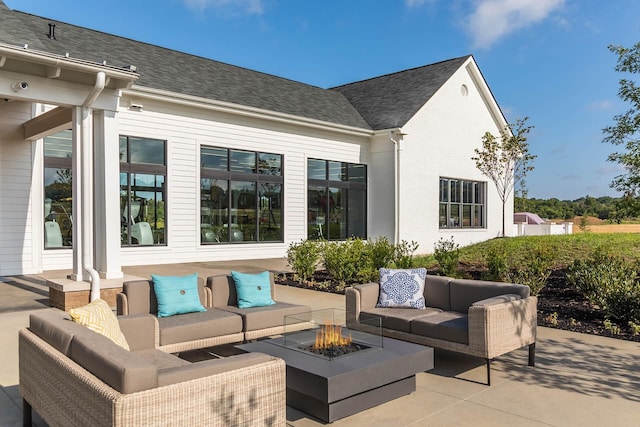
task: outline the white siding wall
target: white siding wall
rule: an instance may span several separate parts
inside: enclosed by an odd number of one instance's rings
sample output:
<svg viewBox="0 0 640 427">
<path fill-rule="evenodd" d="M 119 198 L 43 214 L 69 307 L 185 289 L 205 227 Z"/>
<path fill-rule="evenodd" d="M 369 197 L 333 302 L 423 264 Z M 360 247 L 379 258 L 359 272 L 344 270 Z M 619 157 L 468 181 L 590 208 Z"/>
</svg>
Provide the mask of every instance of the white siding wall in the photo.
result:
<svg viewBox="0 0 640 427">
<path fill-rule="evenodd" d="M 181 262 L 284 257 L 290 243 L 306 238 L 306 161 L 308 157 L 359 163 L 369 163 L 368 138 L 333 134 L 325 131 L 304 129 L 290 125 L 269 123 L 256 119 L 245 119 L 217 113 L 144 101 L 143 111 L 120 110 L 120 134 L 168 140 L 167 216 L 168 242 L 166 247 L 122 248 L 122 265 L 138 265 Z M 252 243 L 200 246 L 199 204 L 199 154 L 201 146 L 213 146 L 284 154 L 284 239 L 284 243 Z"/>
<path fill-rule="evenodd" d="M 19 102 L 5 102 L 0 99 L 0 275 L 21 274 L 28 274 L 37 272 L 40 268 L 39 261 L 34 248 L 41 248 L 43 226 L 39 227 L 40 233 L 35 236 L 34 229 L 34 219 L 32 215 L 32 160 L 34 156 L 35 144 L 23 139 L 22 123 L 31 118 L 31 104 Z"/>
<path fill-rule="evenodd" d="M 494 184 L 479 172 L 471 158 L 474 154 L 474 149 L 481 147 L 481 137 L 488 131 L 498 135 L 498 128 L 469 72 L 463 66 L 450 79 L 412 119 L 402 130 L 407 134 L 401 144 L 401 153 L 400 230 L 401 240 L 415 240 L 421 245 L 416 253 L 433 253 L 434 243 L 441 238 L 449 239 L 453 236 L 455 242 L 464 245 L 493 238 L 501 234 L 502 206 Z M 486 229 L 439 229 L 439 177 L 445 177 L 487 182 Z M 512 201 L 507 204 L 506 218 L 512 218 Z M 460 90 L 463 83 L 468 88 L 468 96 L 463 96 Z M 507 233 L 512 232 L 509 224 Z"/>
<path fill-rule="evenodd" d="M 368 168 L 369 179 L 368 184 L 368 216 L 369 236 L 373 239 L 380 237 L 386 237 L 390 242 L 394 242 L 395 212 L 395 159 L 394 155 L 395 145 L 390 139 L 389 133 L 385 133 L 372 138 L 370 161 Z"/>
</svg>

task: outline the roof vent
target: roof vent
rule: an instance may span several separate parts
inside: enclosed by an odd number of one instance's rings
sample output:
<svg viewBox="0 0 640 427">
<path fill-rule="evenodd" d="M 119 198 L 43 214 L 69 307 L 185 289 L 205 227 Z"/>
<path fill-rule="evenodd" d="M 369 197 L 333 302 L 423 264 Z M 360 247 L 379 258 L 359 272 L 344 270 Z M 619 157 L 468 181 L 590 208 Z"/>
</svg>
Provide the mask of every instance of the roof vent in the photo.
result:
<svg viewBox="0 0 640 427">
<path fill-rule="evenodd" d="M 48 38 L 55 40 L 56 39 L 55 34 L 55 24 L 49 23 L 49 29 Z"/>
</svg>

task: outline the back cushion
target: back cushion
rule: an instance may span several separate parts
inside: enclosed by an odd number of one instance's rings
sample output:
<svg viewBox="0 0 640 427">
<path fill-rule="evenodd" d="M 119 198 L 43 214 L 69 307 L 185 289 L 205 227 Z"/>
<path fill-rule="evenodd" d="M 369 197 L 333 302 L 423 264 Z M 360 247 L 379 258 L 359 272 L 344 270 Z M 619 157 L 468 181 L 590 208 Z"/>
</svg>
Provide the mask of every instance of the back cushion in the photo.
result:
<svg viewBox="0 0 640 427">
<path fill-rule="evenodd" d="M 518 295 L 522 298 L 527 298 L 530 294 L 530 290 L 528 286 L 513 284 L 485 281 L 462 279 L 452 279 L 449 284 L 450 290 L 451 310 L 462 313 L 467 313 L 470 306 L 475 302 L 505 294 L 513 294 Z"/>
<path fill-rule="evenodd" d="M 69 357 L 85 369 L 116 390 L 125 394 L 154 388 L 158 386 L 157 369 L 155 365 L 138 354 L 128 351 L 117 345 L 104 336 L 92 332 L 92 335 L 75 335 L 71 343 Z"/>
<path fill-rule="evenodd" d="M 45 310 L 39 310 L 30 314 L 30 322 L 29 329 L 36 335 L 48 343 L 62 353 L 68 356 L 71 342 L 75 335 L 83 334 L 86 335 L 95 333 L 84 326 L 74 322 L 66 312 L 56 309 L 49 309 Z"/>
<path fill-rule="evenodd" d="M 428 275 L 426 277 L 424 294 L 427 307 L 437 308 L 446 311 L 450 311 L 450 292 L 449 283 L 451 278 L 442 276 Z"/>
<path fill-rule="evenodd" d="M 138 314 L 157 314 L 158 311 L 157 302 L 152 280 L 136 280 L 123 283 L 123 293 L 126 294 L 129 310 L 129 315 Z M 204 287 L 204 280 L 198 276 L 198 288 L 201 304 L 206 307 L 207 304 Z"/>
</svg>

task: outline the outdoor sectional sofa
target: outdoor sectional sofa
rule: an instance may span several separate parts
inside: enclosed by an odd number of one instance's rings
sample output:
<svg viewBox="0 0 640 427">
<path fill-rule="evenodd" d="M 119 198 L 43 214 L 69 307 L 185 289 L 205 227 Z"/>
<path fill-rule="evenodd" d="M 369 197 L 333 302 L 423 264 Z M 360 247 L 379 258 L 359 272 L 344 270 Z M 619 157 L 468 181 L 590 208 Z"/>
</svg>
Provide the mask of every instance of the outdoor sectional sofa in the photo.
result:
<svg viewBox="0 0 640 427">
<path fill-rule="evenodd" d="M 424 293 L 425 309 L 377 307 L 380 291 L 380 283 L 369 283 L 347 288 L 346 295 L 347 327 L 365 330 L 368 326 L 360 322 L 371 316 L 381 316 L 383 335 L 398 339 L 484 358 L 487 366 L 487 384 L 490 384 L 490 364 L 492 359 L 525 346 L 529 346 L 529 365 L 534 367 L 537 318 L 537 297 L 531 295 L 528 286 L 487 281 L 456 279 L 442 276 L 426 275 Z"/>
<path fill-rule="evenodd" d="M 23 399 L 24 425 L 31 425 L 31 408 L 35 409 L 50 426 L 151 426 L 162 425 L 181 426 L 204 425 L 219 426 L 236 425 L 259 426 L 266 425 L 283 426 L 286 422 L 286 404 L 285 363 L 280 359 L 260 353 L 250 353 L 224 358 L 191 363 L 157 348 L 159 334 L 157 319 L 151 315 L 118 316 L 118 322 L 130 348 L 130 352 L 116 344 L 108 338 L 70 320 L 68 313 L 55 309 L 46 309 L 31 313 L 29 327 L 19 332 L 19 389 Z"/>
<path fill-rule="evenodd" d="M 304 317 L 304 313 L 310 313 L 310 307 L 302 305 L 285 303 L 277 301 L 273 274 L 269 273 L 271 297 L 276 304 L 247 308 L 238 308 L 238 299 L 232 275 L 219 275 L 207 277 L 205 286 L 204 281 L 199 280 L 198 284 L 201 304 L 208 310 L 201 312 L 197 312 L 157 318 L 159 326 L 159 349 L 172 353 L 230 343 L 241 342 L 283 333 L 285 329 L 284 322 L 285 316 L 294 314 Z M 157 315 L 158 307 L 152 280 L 137 280 L 123 283 L 123 293 L 117 294 L 117 315 L 146 314 Z M 287 325 L 287 330 L 303 329 L 309 327 L 304 322 L 297 325 Z"/>
</svg>

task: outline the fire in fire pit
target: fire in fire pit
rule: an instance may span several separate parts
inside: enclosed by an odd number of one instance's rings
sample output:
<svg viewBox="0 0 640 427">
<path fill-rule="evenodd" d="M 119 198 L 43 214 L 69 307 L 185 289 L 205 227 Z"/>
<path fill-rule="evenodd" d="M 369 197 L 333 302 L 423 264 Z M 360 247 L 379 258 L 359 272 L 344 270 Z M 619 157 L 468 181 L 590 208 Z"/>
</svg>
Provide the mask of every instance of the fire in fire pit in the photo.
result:
<svg viewBox="0 0 640 427">
<path fill-rule="evenodd" d="M 342 332 L 342 326 L 326 323 L 317 330 L 314 344 L 301 348 L 306 351 L 321 355 L 325 357 L 332 358 L 370 348 L 367 346 L 353 342 L 351 335 L 345 337 Z"/>
</svg>

